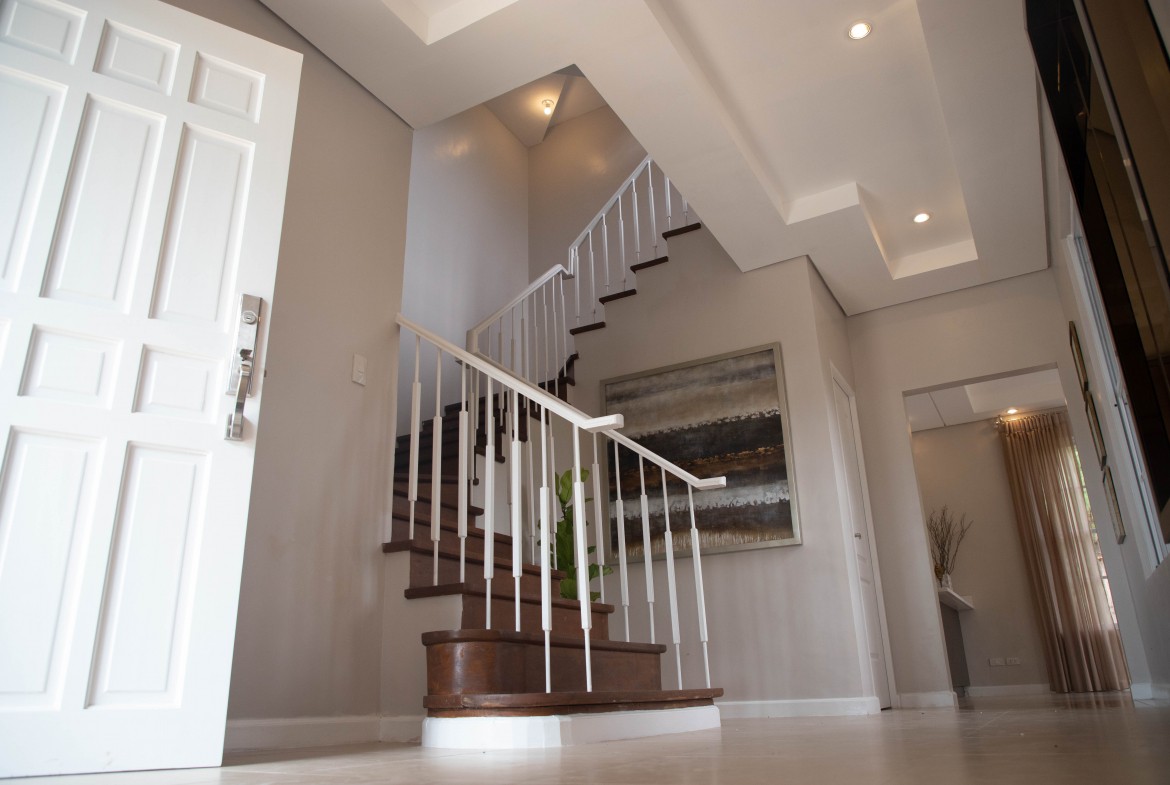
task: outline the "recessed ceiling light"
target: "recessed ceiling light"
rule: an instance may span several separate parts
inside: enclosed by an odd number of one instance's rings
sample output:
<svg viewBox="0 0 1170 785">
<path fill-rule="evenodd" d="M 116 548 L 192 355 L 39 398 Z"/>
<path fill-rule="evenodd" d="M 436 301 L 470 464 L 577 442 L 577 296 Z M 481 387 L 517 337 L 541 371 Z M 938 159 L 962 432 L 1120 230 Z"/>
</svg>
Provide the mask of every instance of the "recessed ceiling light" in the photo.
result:
<svg viewBox="0 0 1170 785">
<path fill-rule="evenodd" d="M 925 212 L 921 212 L 916 214 L 913 219 L 915 223 L 921 224 L 929 221 L 932 217 L 930 213 Z"/>
<path fill-rule="evenodd" d="M 1013 407 L 1006 410 L 1006 414 L 1011 415 L 1017 414 L 1019 410 Z"/>
<path fill-rule="evenodd" d="M 552 114 L 554 106 L 554 102 L 550 99 L 546 99 L 542 100 L 543 112 L 546 116 L 550 116 Z"/>
<path fill-rule="evenodd" d="M 850 39 L 859 40 L 866 38 L 872 31 L 872 25 L 864 21 L 858 21 L 849 27 L 847 34 Z"/>
</svg>

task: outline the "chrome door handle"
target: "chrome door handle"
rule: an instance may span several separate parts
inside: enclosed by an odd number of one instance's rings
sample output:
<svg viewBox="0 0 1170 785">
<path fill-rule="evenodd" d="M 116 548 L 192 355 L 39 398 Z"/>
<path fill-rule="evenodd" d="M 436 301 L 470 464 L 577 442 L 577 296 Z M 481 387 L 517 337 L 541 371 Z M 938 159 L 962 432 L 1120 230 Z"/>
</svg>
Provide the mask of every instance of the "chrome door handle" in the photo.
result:
<svg viewBox="0 0 1170 785">
<path fill-rule="evenodd" d="M 241 349 L 237 380 L 237 388 L 235 392 L 235 401 L 233 410 L 229 415 L 226 431 L 225 440 L 241 441 L 243 437 L 244 409 L 253 370 L 252 349 Z"/>
</svg>

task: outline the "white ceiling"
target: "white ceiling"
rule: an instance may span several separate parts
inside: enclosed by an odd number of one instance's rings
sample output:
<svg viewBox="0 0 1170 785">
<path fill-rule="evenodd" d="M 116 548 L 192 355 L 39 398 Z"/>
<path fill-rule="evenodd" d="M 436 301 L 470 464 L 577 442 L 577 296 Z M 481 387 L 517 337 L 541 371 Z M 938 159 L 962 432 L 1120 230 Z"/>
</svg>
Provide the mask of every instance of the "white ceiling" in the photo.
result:
<svg viewBox="0 0 1170 785">
<path fill-rule="evenodd" d="M 851 0 L 713 3 L 708 0 L 351 0 L 343 4 L 304 0 L 262 0 L 417 129 L 515 90 L 521 94 L 548 76 L 575 64 L 674 181 L 743 271 L 807 254 L 848 313 L 852 314 L 1046 268 L 1037 91 L 1020 0 Z M 858 18 L 873 23 L 872 36 L 851 42 L 844 30 Z M 516 133 L 524 141 L 544 134 L 539 122 Z M 935 218 L 916 226 L 910 218 L 923 209 Z"/>
<path fill-rule="evenodd" d="M 904 396 L 906 409 L 912 432 L 973 422 L 1006 415 L 1009 408 L 1016 408 L 1019 414 L 1066 406 L 1058 372 L 1053 368 L 968 383 Z"/>
<path fill-rule="evenodd" d="M 487 101 L 485 105 L 518 140 L 527 147 L 540 143 L 551 128 L 606 105 L 604 100 L 586 78 L 572 74 L 558 73 L 541 78 Z M 543 101 L 553 101 L 553 113 L 545 116 Z"/>
</svg>

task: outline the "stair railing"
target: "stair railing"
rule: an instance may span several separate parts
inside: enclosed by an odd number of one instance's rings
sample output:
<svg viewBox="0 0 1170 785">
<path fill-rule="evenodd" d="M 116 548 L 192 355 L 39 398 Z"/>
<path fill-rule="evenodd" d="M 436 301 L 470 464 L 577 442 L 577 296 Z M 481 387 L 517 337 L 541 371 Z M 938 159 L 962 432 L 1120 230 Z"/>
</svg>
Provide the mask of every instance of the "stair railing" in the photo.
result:
<svg viewBox="0 0 1170 785">
<path fill-rule="evenodd" d="M 696 602 L 696 623 L 703 652 L 706 687 L 710 687 L 707 627 L 699 535 L 695 521 L 693 491 L 725 487 L 725 477 L 700 479 L 618 432 L 624 421 L 620 414 L 593 418 L 508 370 L 495 360 L 465 351 L 399 314 L 397 324 L 415 335 L 416 357 L 412 387 L 409 469 L 408 473 L 409 539 L 415 539 L 415 507 L 423 476 L 420 458 L 423 401 L 418 358 L 424 340 L 436 354 L 436 390 L 440 389 L 445 357 L 452 372 L 461 374 L 462 398 L 458 405 L 457 496 L 460 582 L 466 581 L 466 548 L 470 485 L 468 473 L 475 460 L 476 433 L 471 425 L 471 411 L 482 409 L 480 433 L 484 442 L 483 504 L 485 628 L 493 628 L 492 613 L 496 531 L 503 530 L 511 535 L 516 631 L 521 631 L 521 581 L 524 566 L 523 541 L 528 538 L 532 560 L 540 564 L 541 624 L 545 639 L 545 692 L 552 692 L 551 650 L 552 616 L 552 543 L 556 486 L 554 429 L 571 433 L 573 519 L 583 524 L 574 527 L 574 565 L 578 565 L 577 598 L 584 641 L 586 690 L 594 689 L 591 652 L 592 606 L 588 573 L 589 556 L 588 529 L 591 517 L 598 563 L 604 572 L 611 519 L 603 507 L 600 463 L 605 439 L 611 443 L 619 486 L 613 511 L 617 526 L 618 569 L 626 639 L 630 640 L 629 606 L 631 601 L 627 567 L 624 502 L 620 487 L 621 459 L 636 457 L 640 475 L 640 509 L 651 642 L 656 644 L 650 503 L 646 487 L 646 466 L 660 472 L 665 530 L 664 541 L 670 621 L 680 690 L 682 686 L 680 615 L 675 568 L 669 479 L 685 484 Z M 444 410 L 437 392 L 432 423 L 430 531 L 434 584 L 439 584 Z M 498 430 L 510 443 L 505 456 L 509 502 L 507 524 L 500 525 L 496 499 L 496 438 Z M 581 434 L 591 435 L 592 516 L 587 515 Z M 530 424 L 532 419 L 539 420 L 538 435 Z"/>
<path fill-rule="evenodd" d="M 600 321 L 598 311 L 605 299 L 631 290 L 631 274 L 635 275 L 640 264 L 658 259 L 661 239 L 659 217 L 663 215 L 666 232 L 675 227 L 675 209 L 681 207 L 682 227 L 691 220 L 691 207 L 649 155 L 636 167 L 569 247 L 567 265 L 554 265 L 509 302 L 468 331 L 467 351 L 489 357 L 523 379 L 560 395 L 573 354 L 573 333 Z M 643 248 L 649 251 L 644 261 Z M 571 289 L 566 299 L 566 285 Z"/>
</svg>

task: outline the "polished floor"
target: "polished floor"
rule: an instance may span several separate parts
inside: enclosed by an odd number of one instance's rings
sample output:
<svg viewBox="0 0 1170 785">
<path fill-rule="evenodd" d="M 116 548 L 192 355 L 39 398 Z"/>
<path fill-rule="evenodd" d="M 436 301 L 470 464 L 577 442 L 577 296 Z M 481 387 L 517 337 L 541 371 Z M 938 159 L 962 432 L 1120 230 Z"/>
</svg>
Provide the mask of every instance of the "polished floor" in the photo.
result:
<svg viewBox="0 0 1170 785">
<path fill-rule="evenodd" d="M 1001 698 L 970 699 L 958 710 L 898 710 L 867 717 L 743 720 L 727 720 L 721 730 L 545 751 L 493 752 L 425 750 L 415 745 L 387 744 L 234 755 L 218 769 L 9 780 L 39 785 L 192 785 L 219 783 L 230 785 L 346 785 L 451 783 L 461 785 L 502 785 L 516 783 L 602 783 L 606 785 L 640 785 L 698 783 L 846 785 L 1058 785 L 1167 785 L 1170 781 L 1170 701 L 1131 701 L 1126 694 L 1105 696 Z"/>
</svg>

